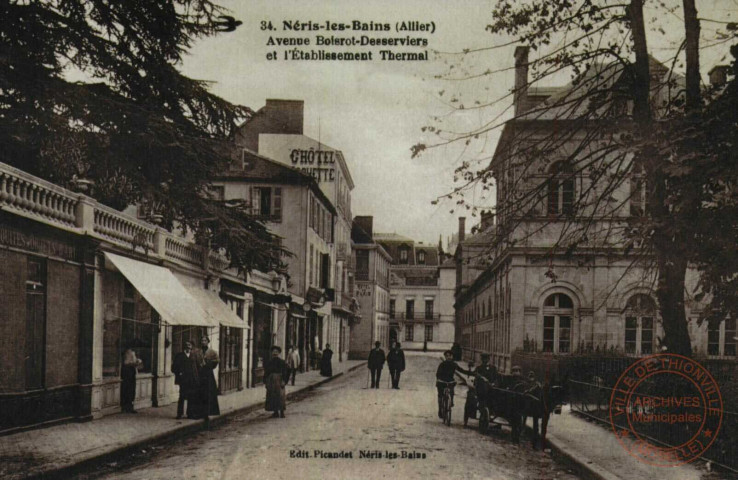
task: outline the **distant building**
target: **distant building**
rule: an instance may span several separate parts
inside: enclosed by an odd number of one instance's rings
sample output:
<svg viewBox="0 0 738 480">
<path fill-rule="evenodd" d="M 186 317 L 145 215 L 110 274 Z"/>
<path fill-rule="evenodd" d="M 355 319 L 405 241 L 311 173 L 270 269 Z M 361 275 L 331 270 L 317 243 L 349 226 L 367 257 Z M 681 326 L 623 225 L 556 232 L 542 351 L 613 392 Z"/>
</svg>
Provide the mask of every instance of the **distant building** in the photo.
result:
<svg viewBox="0 0 738 480">
<path fill-rule="evenodd" d="M 390 275 L 390 301 L 389 305 L 390 339 L 400 341 L 405 349 L 419 350 L 425 348 L 432 350 L 445 350 L 452 346 L 454 339 L 454 278 L 455 264 L 450 261 L 443 262 L 444 255 L 438 247 L 424 244 L 394 233 L 376 233 L 373 237 L 391 256 Z"/>
<path fill-rule="evenodd" d="M 380 342 L 385 349 L 389 346 L 390 336 L 390 327 L 389 310 L 390 306 L 389 275 L 391 257 L 380 244 L 374 241 L 372 237 L 373 227 L 373 216 L 357 216 L 354 220 L 352 232 L 353 251 L 355 267 L 355 282 L 354 289 L 360 310 L 361 320 L 351 328 L 351 358 L 365 359 L 376 341 Z"/>
</svg>

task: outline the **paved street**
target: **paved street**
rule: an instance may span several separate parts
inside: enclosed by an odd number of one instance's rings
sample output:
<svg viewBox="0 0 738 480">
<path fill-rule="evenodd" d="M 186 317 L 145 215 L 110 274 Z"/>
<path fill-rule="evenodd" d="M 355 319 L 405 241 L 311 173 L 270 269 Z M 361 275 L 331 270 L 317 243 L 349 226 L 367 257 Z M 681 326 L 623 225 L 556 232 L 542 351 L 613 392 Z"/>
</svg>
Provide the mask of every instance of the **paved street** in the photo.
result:
<svg viewBox="0 0 738 480">
<path fill-rule="evenodd" d="M 199 479 L 280 478 L 310 479 L 327 478 L 414 478 L 571 479 L 577 477 L 551 459 L 549 455 L 531 449 L 528 443 L 520 447 L 512 447 L 506 430 L 491 436 L 482 436 L 475 429 L 463 428 L 462 406 L 466 390 L 459 387 L 452 427 L 443 426 L 436 414 L 436 396 L 433 381 L 439 355 L 419 356 L 410 354 L 399 392 L 388 388 L 386 376 L 380 390 L 367 390 L 367 369 L 361 369 L 319 388 L 288 406 L 286 419 L 273 419 L 264 411 L 234 417 L 221 427 L 164 445 L 151 448 L 138 457 L 106 466 L 101 470 L 81 474 L 79 478 L 160 479 L 194 478 Z M 315 450 L 351 454 L 351 458 L 316 458 Z M 380 458 L 359 458 L 362 451 L 379 453 Z M 295 458 L 296 452 L 308 453 L 309 458 Z M 398 455 L 396 459 L 387 458 L 387 452 Z M 408 456 L 417 458 L 402 458 L 403 452 Z"/>
</svg>

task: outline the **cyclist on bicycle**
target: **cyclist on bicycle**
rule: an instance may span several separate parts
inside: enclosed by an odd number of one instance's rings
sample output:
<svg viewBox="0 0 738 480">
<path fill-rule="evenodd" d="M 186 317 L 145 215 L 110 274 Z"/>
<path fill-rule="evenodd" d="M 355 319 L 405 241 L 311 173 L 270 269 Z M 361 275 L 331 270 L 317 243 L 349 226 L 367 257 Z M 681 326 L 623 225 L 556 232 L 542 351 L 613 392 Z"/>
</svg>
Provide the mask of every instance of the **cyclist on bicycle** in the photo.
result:
<svg viewBox="0 0 738 480">
<path fill-rule="evenodd" d="M 451 406 L 453 406 L 454 389 L 456 382 L 455 383 L 454 373 L 458 371 L 467 375 L 472 375 L 474 372 L 465 370 L 458 366 L 453 360 L 453 354 L 451 350 L 444 351 L 444 360 L 439 366 L 436 373 L 438 398 L 438 412 L 439 418 L 443 418 L 442 404 L 444 389 L 447 385 L 450 389 L 451 397 Z"/>
</svg>

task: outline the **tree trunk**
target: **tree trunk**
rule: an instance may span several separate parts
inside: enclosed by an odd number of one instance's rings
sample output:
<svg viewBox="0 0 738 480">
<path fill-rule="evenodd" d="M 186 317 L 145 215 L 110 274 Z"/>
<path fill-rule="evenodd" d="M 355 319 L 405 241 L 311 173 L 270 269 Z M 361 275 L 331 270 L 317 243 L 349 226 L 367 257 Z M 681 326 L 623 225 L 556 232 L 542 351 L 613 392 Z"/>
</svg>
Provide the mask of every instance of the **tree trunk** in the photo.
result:
<svg viewBox="0 0 738 480">
<path fill-rule="evenodd" d="M 686 108 L 688 114 L 698 112 L 701 106 L 700 89 L 699 58 L 699 43 L 700 27 L 695 4 L 695 0 L 683 0 L 685 31 L 686 76 Z"/>
<path fill-rule="evenodd" d="M 685 279 L 688 261 L 681 255 L 665 252 L 658 252 L 658 265 L 659 273 L 657 293 L 664 332 L 664 338 L 662 344 L 668 352 L 687 356 L 691 356 L 692 352 L 684 305 Z"/>
</svg>

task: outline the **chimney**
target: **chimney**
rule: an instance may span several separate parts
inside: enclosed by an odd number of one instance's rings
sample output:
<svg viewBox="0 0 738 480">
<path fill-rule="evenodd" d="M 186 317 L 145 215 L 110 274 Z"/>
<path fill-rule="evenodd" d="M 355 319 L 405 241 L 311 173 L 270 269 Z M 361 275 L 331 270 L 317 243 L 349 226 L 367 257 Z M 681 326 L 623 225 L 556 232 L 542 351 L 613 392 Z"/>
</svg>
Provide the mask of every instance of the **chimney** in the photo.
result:
<svg viewBox="0 0 738 480">
<path fill-rule="evenodd" d="M 298 100 L 267 99 L 265 107 L 265 113 L 269 120 L 270 125 L 262 133 L 296 134 L 300 135 L 303 134 L 304 106 L 304 100 Z"/>
<path fill-rule="evenodd" d="M 465 217 L 459 217 L 458 243 L 459 242 L 460 243 L 464 241 L 465 237 Z"/>
<path fill-rule="evenodd" d="M 724 86 L 727 82 L 727 77 L 730 70 L 730 66 L 726 65 L 717 65 L 711 69 L 708 73 L 711 85 L 715 87 L 720 87 Z"/>
<path fill-rule="evenodd" d="M 480 231 L 485 231 L 489 228 L 494 225 L 495 219 L 495 214 L 490 210 L 484 211 L 484 209 L 481 213 Z"/>
<path fill-rule="evenodd" d="M 354 222 L 366 233 L 371 237 L 373 237 L 373 216 L 354 216 Z"/>
<path fill-rule="evenodd" d="M 527 109 L 528 76 L 529 64 L 528 58 L 529 52 L 529 47 L 521 46 L 517 46 L 514 52 L 515 66 L 514 100 L 514 114 L 516 117 L 524 113 Z"/>
</svg>

